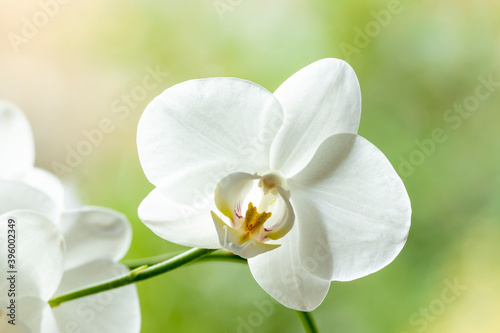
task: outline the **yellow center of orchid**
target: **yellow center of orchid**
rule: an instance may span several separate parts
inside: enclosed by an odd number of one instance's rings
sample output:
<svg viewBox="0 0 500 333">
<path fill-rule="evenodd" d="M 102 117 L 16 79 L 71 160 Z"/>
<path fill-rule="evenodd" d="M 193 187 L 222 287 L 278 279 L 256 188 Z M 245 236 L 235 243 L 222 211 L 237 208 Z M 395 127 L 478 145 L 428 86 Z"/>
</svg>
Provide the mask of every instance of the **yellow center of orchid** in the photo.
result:
<svg viewBox="0 0 500 333">
<path fill-rule="evenodd" d="M 284 178 L 276 173 L 269 173 L 261 176 L 244 173 L 233 173 L 220 180 L 214 192 L 215 204 L 222 216 L 213 211 L 211 213 L 221 246 L 245 258 L 250 258 L 277 248 L 281 245 L 276 241 L 285 236 L 292 228 L 295 218 L 292 206 L 289 200 L 290 192 L 283 188 L 286 182 Z M 224 222 L 222 218 L 228 218 L 228 223 Z M 248 207 L 246 212 L 241 208 Z"/>
<path fill-rule="evenodd" d="M 245 233 L 242 237 L 242 242 L 249 240 L 253 235 L 257 236 L 260 232 L 265 222 L 271 217 L 272 213 L 268 212 L 258 213 L 257 208 L 253 206 L 252 201 L 248 205 L 248 209 L 245 215 L 244 224 Z"/>
</svg>

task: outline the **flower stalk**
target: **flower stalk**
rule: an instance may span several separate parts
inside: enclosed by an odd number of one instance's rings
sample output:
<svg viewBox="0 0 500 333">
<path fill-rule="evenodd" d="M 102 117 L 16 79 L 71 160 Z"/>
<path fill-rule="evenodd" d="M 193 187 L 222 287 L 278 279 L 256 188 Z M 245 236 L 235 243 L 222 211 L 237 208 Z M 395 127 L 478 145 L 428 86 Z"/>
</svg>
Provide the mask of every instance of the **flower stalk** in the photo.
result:
<svg viewBox="0 0 500 333">
<path fill-rule="evenodd" d="M 132 270 L 136 269 L 142 266 L 152 266 L 165 261 L 174 257 L 184 252 L 182 251 L 175 251 L 177 252 L 172 252 L 155 256 L 144 258 L 137 259 L 133 259 L 122 261 L 122 265 L 123 264 Z M 239 256 L 233 254 L 226 251 L 222 251 L 205 256 L 198 259 L 199 262 L 212 261 L 223 261 L 232 262 L 247 263 L 247 260 Z"/>
<path fill-rule="evenodd" d="M 319 332 L 316 326 L 311 313 L 309 312 L 297 311 L 297 313 L 304 327 L 306 333 L 317 333 Z"/>
<path fill-rule="evenodd" d="M 54 298 L 49 301 L 50 306 L 54 307 L 58 306 L 62 303 L 83 297 L 128 285 L 171 271 L 179 267 L 190 263 L 216 251 L 216 249 L 207 249 L 193 248 L 174 257 L 149 267 L 142 265 L 123 276 L 90 286 L 80 290 L 73 291 L 63 295 Z"/>
</svg>

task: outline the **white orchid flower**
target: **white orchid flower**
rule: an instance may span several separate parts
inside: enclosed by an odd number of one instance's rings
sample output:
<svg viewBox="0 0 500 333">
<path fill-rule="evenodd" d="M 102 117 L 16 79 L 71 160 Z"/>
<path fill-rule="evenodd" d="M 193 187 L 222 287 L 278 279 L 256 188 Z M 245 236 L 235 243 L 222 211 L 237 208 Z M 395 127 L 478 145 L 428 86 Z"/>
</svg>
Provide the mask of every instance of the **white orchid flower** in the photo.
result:
<svg viewBox="0 0 500 333">
<path fill-rule="evenodd" d="M 139 216 L 152 231 L 169 241 L 187 246 L 210 248 L 225 248 L 247 259 L 252 273 L 261 287 L 286 307 L 309 312 L 319 306 L 326 295 L 331 281 L 349 281 L 372 273 L 392 262 L 406 242 L 410 224 L 411 209 L 409 199 L 403 183 L 383 153 L 365 139 L 357 135 L 361 109 L 361 98 L 358 80 L 352 68 L 342 60 L 323 59 L 304 68 L 285 81 L 273 94 L 257 84 L 236 78 L 214 78 L 187 81 L 169 88 L 148 105 L 139 123 L 137 139 L 140 161 L 147 177 L 156 187 L 139 206 Z"/>
<path fill-rule="evenodd" d="M 116 290 L 74 300 L 51 309 L 47 302 L 52 297 L 129 272 L 126 267 L 117 263 L 127 252 L 131 241 L 131 227 L 125 216 L 112 210 L 99 207 L 89 207 L 63 212 L 63 188 L 58 178 L 47 172 L 33 166 L 34 157 L 33 138 L 29 124 L 23 114 L 15 107 L 5 102 L 0 102 L 0 153 L 4 159 L 0 163 L 0 251 L 7 250 L 7 221 L 12 218 L 17 224 L 18 271 L 17 276 L 18 324 L 14 327 L 9 323 L 4 301 L 7 295 L 3 289 L 8 287 L 4 279 L 0 283 L 0 331 L 45 333 L 70 332 L 127 332 L 132 333 L 140 331 L 140 311 L 136 285 L 127 286 Z M 6 272 L 4 260 L 0 265 L 2 272 Z M 66 247 L 60 246 L 63 238 Z"/>
<path fill-rule="evenodd" d="M 15 220 L 16 230 L 16 290 L 17 316 L 16 327 L 22 332 L 21 328 L 30 328 L 25 332 L 42 333 L 75 332 L 128 332 L 132 333 L 140 331 L 140 312 L 137 292 L 134 284 L 119 289 L 77 299 L 52 308 L 47 303 L 49 299 L 72 290 L 80 288 L 127 273 L 128 269 L 117 262 L 127 253 L 131 239 L 131 228 L 125 216 L 112 210 L 98 207 L 87 207 L 77 210 L 64 212 L 59 222 L 49 219 L 46 212 L 50 212 L 55 204 L 47 197 L 43 200 L 36 200 L 25 205 L 27 209 L 8 211 L 3 210 L 12 206 L 21 207 L 25 198 L 42 198 L 45 194 L 32 187 L 10 181 L 0 180 L 0 242 L 2 258 L 7 258 L 8 231 L 7 227 L 9 219 Z M 5 279 L 0 282 L 0 332 L 8 332 L 15 327 L 7 322 L 12 319 L 7 308 L 11 298 L 7 298 L 10 285 Z M 6 189 L 8 189 L 10 206 L 3 205 Z M 2 272 L 7 272 L 5 259 L 1 264 Z"/>
</svg>

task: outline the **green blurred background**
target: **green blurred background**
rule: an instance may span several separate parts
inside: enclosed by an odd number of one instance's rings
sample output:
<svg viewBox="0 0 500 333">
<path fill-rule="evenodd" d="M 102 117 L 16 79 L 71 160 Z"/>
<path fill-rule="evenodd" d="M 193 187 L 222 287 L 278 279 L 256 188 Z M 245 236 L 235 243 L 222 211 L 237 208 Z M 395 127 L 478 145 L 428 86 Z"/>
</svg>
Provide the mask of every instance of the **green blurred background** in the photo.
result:
<svg viewBox="0 0 500 333">
<path fill-rule="evenodd" d="M 347 59 L 357 73 L 364 99 L 360 133 L 383 151 L 401 175 L 407 187 L 413 206 L 412 226 L 406 247 L 393 263 L 376 274 L 348 283 L 333 282 L 327 298 L 314 314 L 321 332 L 363 333 L 412 332 L 500 332 L 500 230 L 499 83 L 484 87 L 481 79 L 500 83 L 500 1 L 439 1 L 277 1 L 251 0 L 161 1 L 157 0 L 88 2 L 74 0 L 46 9 L 38 2 L 3 0 L 0 4 L 0 97 L 17 103 L 28 115 L 36 137 L 37 165 L 53 171 L 54 161 L 63 163 L 69 149 L 74 149 L 85 137 L 82 131 L 96 129 L 103 118 L 110 118 L 115 128 L 71 171 L 60 177 L 76 190 L 84 204 L 106 206 L 125 212 L 134 228 L 133 244 L 126 258 L 138 258 L 182 249 L 155 236 L 137 219 L 137 206 L 152 188 L 144 176 L 137 157 L 135 137 L 138 120 L 146 104 L 167 87 L 191 78 L 230 76 L 251 80 L 273 91 L 291 74 L 315 60 L 327 57 Z M 246 265 L 231 263 L 199 263 L 139 284 L 144 332 L 303 332 L 297 315 L 273 301 L 272 311 L 264 312 L 254 303 L 272 300 L 254 281 Z M 155 88 L 142 95 L 136 94 L 150 68 L 170 73 Z M 114 112 L 134 90 L 137 98 L 119 113 Z M 442 132 L 439 142 L 432 138 L 436 128 Z M 40 11 L 53 13 L 46 23 Z M 467 288 L 458 290 L 448 287 L 456 283 Z M 466 108 L 460 114 L 457 108 L 465 102 Z M 29 22 L 39 25 L 30 31 Z M 478 88 L 483 98 L 474 97 Z"/>
</svg>

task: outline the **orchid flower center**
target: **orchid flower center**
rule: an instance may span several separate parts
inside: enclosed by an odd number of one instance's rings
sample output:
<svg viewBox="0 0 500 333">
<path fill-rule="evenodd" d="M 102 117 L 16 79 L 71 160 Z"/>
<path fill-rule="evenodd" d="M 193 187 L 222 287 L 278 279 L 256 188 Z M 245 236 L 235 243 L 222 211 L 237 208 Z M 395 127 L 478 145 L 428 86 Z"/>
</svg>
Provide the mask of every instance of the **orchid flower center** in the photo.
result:
<svg viewBox="0 0 500 333">
<path fill-rule="evenodd" d="M 284 187 L 286 182 L 280 175 L 272 173 L 261 176 L 242 173 L 234 173 L 224 178 L 219 182 L 215 191 L 215 203 L 220 212 L 225 216 L 226 223 L 212 210 L 212 215 L 218 234 L 221 246 L 245 258 L 249 258 L 276 248 L 280 246 L 276 241 L 286 235 L 293 225 L 294 221 L 294 214 L 289 199 L 290 193 Z M 246 213 L 242 212 L 243 207 L 247 207 Z"/>
<path fill-rule="evenodd" d="M 259 234 L 259 232 L 263 227 L 265 221 L 271 217 L 272 213 L 262 212 L 264 213 L 258 213 L 256 209 L 251 202 L 248 205 L 248 209 L 245 215 L 244 222 L 244 228 L 246 233 L 243 238 L 242 241 L 250 239 L 254 234 Z"/>
</svg>

